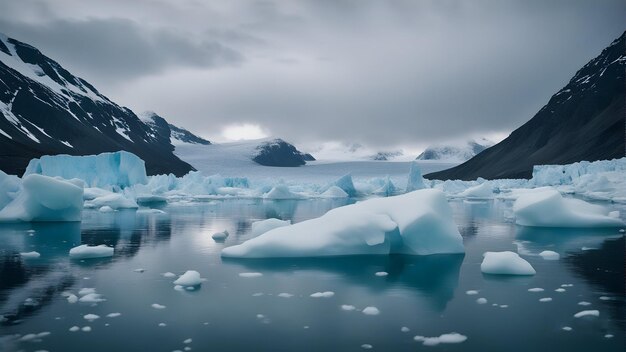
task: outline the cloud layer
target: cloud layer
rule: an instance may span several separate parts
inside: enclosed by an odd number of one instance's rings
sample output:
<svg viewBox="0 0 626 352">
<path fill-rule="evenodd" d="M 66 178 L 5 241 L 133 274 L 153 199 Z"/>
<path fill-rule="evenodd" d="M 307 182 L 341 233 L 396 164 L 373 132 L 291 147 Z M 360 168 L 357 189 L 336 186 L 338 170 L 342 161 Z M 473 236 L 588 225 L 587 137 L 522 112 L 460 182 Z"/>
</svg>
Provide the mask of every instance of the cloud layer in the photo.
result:
<svg viewBox="0 0 626 352">
<path fill-rule="evenodd" d="M 444 140 L 508 132 L 527 121 L 577 70 L 623 32 L 626 4 L 622 0 L 582 1 L 399 1 L 349 0 L 317 1 L 235 1 L 216 2 L 136 0 L 132 1 L 27 0 L 0 4 L 0 31 L 36 46 L 72 71 L 84 77 L 111 98 L 136 110 L 153 110 L 180 125 L 212 138 L 230 124 L 252 124 L 296 143 L 313 144 L 323 141 L 359 143 L 377 147 L 420 146 Z"/>
</svg>

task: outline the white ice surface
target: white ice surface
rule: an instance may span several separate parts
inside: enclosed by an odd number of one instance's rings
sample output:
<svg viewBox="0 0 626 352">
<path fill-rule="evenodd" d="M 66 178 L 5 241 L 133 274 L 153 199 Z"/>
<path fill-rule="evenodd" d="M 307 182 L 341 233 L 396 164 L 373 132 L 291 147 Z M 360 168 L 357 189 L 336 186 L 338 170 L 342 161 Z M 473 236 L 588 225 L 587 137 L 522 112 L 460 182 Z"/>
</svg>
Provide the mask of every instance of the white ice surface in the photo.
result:
<svg viewBox="0 0 626 352">
<path fill-rule="evenodd" d="M 80 259 L 101 258 L 106 257 L 110 257 L 114 255 L 114 248 L 103 245 L 91 246 L 85 245 L 81 245 L 70 249 L 69 254 L 71 258 Z"/>
<path fill-rule="evenodd" d="M 386 198 L 375 198 L 331 210 L 319 218 L 304 221 L 293 225 L 276 228 L 236 246 L 225 248 L 221 254 L 226 257 L 246 257 L 251 258 L 274 257 L 307 257 L 366 254 L 386 254 L 395 253 L 423 255 L 445 253 L 464 253 L 462 238 L 452 218 L 452 212 L 443 193 L 435 190 L 419 190 L 407 194 Z"/>
<path fill-rule="evenodd" d="M 503 252 L 488 252 L 484 253 L 484 257 L 481 266 L 481 271 L 486 274 L 507 275 L 533 275 L 537 272 L 527 261 L 523 259 L 516 253 L 508 251 Z"/>
</svg>

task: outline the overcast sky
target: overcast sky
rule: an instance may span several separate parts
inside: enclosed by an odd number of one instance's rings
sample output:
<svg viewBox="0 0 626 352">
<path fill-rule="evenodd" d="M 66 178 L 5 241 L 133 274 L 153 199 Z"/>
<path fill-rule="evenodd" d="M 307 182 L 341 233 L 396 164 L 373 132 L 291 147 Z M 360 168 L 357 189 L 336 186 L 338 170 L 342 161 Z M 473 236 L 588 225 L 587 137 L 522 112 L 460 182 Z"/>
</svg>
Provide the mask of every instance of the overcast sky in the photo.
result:
<svg viewBox="0 0 626 352">
<path fill-rule="evenodd" d="M 625 30 L 626 4 L 625 0 L 495 1 L 397 0 L 207 1 L 193 0 L 0 0 L 0 32 L 33 45 L 75 74 L 89 81 L 112 100 L 137 112 L 153 110 L 171 122 L 218 141 L 247 136 L 275 135 L 309 148 L 327 141 L 358 143 L 379 149 L 420 148 L 427 144 L 476 136 L 504 136 L 532 117 L 575 72 Z"/>
</svg>

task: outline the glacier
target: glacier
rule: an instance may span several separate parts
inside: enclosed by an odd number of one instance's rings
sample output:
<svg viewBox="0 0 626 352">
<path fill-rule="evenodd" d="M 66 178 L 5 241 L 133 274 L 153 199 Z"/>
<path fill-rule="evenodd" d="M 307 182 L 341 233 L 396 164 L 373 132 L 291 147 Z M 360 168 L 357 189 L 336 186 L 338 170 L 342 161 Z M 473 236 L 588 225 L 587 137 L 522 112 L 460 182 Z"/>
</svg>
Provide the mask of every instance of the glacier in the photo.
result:
<svg viewBox="0 0 626 352">
<path fill-rule="evenodd" d="M 452 218 L 452 212 L 444 194 L 440 191 L 427 189 L 387 198 L 373 198 L 354 204 L 332 209 L 321 217 L 274 229 L 238 245 L 226 248 L 222 252 L 222 256 L 244 258 L 287 257 L 308 257 L 373 254 L 384 255 L 395 253 L 421 255 L 464 252 L 463 240 Z"/>
</svg>

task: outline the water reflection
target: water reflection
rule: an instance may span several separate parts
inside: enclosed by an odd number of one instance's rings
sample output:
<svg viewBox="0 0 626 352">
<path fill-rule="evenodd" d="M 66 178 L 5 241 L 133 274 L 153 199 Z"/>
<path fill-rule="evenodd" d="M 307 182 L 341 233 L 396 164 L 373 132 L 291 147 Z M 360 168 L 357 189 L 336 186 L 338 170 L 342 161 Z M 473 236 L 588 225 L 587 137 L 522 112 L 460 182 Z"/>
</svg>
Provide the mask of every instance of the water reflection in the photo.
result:
<svg viewBox="0 0 626 352">
<path fill-rule="evenodd" d="M 551 250 L 563 255 L 570 253 L 574 253 L 590 249 L 598 249 L 607 239 L 623 237 L 613 229 L 583 229 L 561 228 L 548 228 L 534 227 L 516 226 L 516 235 L 519 254 L 536 255 L 544 250 Z"/>
<path fill-rule="evenodd" d="M 315 258 L 283 258 L 261 259 L 246 259 L 224 258 L 224 265 L 236 267 L 232 270 L 249 271 L 259 271 L 271 273 L 288 273 L 306 271 L 318 272 L 322 275 L 332 274 L 338 276 L 340 280 L 353 285 L 358 285 L 375 292 L 405 288 L 426 298 L 428 305 L 436 311 L 444 311 L 447 304 L 453 297 L 458 284 L 460 269 L 464 255 L 452 255 L 409 256 L 405 255 L 327 257 Z M 374 273 L 381 271 L 389 273 L 383 278 L 374 280 Z"/>
</svg>

